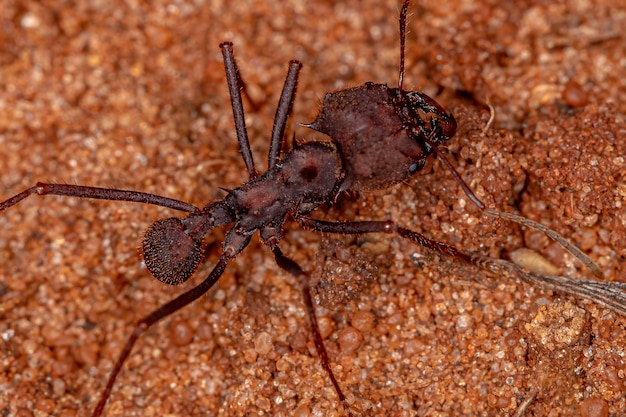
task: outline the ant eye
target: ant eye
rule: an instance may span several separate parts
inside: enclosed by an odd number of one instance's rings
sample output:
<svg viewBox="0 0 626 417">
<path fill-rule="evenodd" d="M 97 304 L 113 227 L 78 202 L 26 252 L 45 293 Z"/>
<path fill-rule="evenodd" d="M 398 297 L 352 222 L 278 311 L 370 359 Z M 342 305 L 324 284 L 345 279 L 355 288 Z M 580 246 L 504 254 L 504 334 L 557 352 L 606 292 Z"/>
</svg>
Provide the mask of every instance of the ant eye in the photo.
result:
<svg viewBox="0 0 626 417">
<path fill-rule="evenodd" d="M 423 161 L 419 161 L 411 164 L 408 169 L 411 175 L 422 169 L 424 165 Z"/>
<path fill-rule="evenodd" d="M 162 282 L 171 285 L 177 285 L 186 281 L 195 271 L 201 259 L 202 251 L 201 241 L 195 240 L 185 233 L 184 226 L 179 218 L 169 218 L 157 221 L 148 228 L 143 240 L 143 255 L 146 266 L 153 276 Z"/>
<path fill-rule="evenodd" d="M 306 180 L 310 181 L 316 178 L 318 174 L 318 170 L 317 166 L 311 165 L 312 166 L 307 166 L 301 169 L 300 172 L 301 177 Z"/>
</svg>

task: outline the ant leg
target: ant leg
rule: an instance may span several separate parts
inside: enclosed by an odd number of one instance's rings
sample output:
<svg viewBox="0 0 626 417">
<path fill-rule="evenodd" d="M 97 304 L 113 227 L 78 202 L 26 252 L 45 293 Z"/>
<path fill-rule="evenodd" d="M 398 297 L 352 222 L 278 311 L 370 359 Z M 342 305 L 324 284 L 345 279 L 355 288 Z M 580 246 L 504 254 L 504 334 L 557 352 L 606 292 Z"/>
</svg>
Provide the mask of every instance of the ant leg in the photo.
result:
<svg viewBox="0 0 626 417">
<path fill-rule="evenodd" d="M 295 94 L 297 88 L 298 74 L 303 65 L 299 61 L 293 60 L 289 62 L 289 68 L 278 105 L 274 121 L 268 157 L 268 170 L 276 164 L 282 148 L 286 121 L 291 112 Z"/>
<path fill-rule="evenodd" d="M 522 280 L 531 284 L 573 295 L 580 298 L 588 299 L 621 314 L 626 316 L 626 283 L 582 280 L 559 276 L 545 276 L 527 271 L 521 267 L 511 262 L 482 255 L 465 253 L 452 246 L 428 238 L 416 232 L 399 226 L 392 221 L 331 222 L 304 217 L 298 217 L 297 220 L 301 226 L 323 233 L 348 234 L 383 233 L 395 233 L 416 243 L 427 249 L 443 255 L 450 256 L 489 271 L 497 273 L 506 270 L 514 273 Z"/>
<path fill-rule="evenodd" d="M 233 46 L 232 42 L 225 42 L 220 45 L 223 56 L 226 73 L 226 77 L 230 94 L 237 136 L 241 153 L 249 175 L 250 180 L 254 179 L 257 175 L 249 143 L 245 121 L 242 99 L 240 90 L 242 85 L 239 70 L 234 59 Z"/>
<path fill-rule="evenodd" d="M 223 273 L 228 263 L 238 252 L 226 248 L 215 267 L 204 281 L 195 287 L 162 306 L 149 315 L 144 318 L 137 323 L 131 335 L 128 339 L 109 377 L 106 387 L 102 393 L 99 401 L 92 415 L 94 417 L 99 417 L 102 413 L 105 405 L 110 396 L 115 381 L 139 336 L 152 326 L 162 319 L 185 307 L 206 293 L 217 281 Z"/>
<path fill-rule="evenodd" d="M 65 184 L 51 184 L 38 182 L 36 185 L 21 192 L 0 203 L 0 212 L 18 203 L 33 194 L 44 195 L 55 195 L 106 200 L 135 202 L 148 204 L 165 207 L 190 213 L 202 211 L 193 205 L 185 202 L 153 194 L 134 191 Z"/>
<path fill-rule="evenodd" d="M 284 255 L 278 246 L 276 240 L 269 239 L 266 243 L 270 246 L 278 265 L 283 269 L 298 279 L 302 287 L 304 300 L 309 317 L 314 338 L 315 347 L 320 358 L 322 366 L 328 375 L 343 406 L 348 416 L 353 416 L 349 405 L 335 377 L 330 364 L 330 360 L 327 352 L 324 346 L 314 308 L 308 276 L 296 262 Z"/>
<path fill-rule="evenodd" d="M 408 229 L 398 226 L 392 221 L 360 221 L 336 222 L 319 220 L 307 217 L 298 217 L 297 220 L 302 227 L 325 233 L 343 234 L 388 233 L 394 233 L 413 241 L 425 248 L 447 256 L 451 256 L 469 263 L 475 263 L 476 256 L 470 255 L 460 251 L 454 247 L 444 243 L 428 238 L 423 235 Z"/>
</svg>

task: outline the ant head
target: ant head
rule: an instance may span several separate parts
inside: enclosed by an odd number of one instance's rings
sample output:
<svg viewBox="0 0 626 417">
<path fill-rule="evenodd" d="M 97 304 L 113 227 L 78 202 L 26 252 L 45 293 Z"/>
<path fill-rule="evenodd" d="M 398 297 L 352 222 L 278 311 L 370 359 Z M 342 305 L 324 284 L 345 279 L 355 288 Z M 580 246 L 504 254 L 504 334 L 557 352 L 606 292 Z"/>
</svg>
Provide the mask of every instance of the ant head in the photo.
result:
<svg viewBox="0 0 626 417">
<path fill-rule="evenodd" d="M 367 83 L 362 86 L 327 94 L 320 112 L 314 122 L 306 126 L 329 136 L 336 144 L 340 152 L 345 176 L 339 191 L 375 189 L 385 188 L 405 180 L 423 167 L 432 150 L 432 146 L 449 140 L 456 132 L 456 123 L 453 117 L 448 113 L 430 97 L 416 92 L 406 92 L 390 88 L 384 84 Z"/>
<path fill-rule="evenodd" d="M 174 218 L 167 218 L 155 222 L 147 230 L 143 240 L 142 250 L 145 263 L 151 274 L 162 282 L 171 285 L 177 285 L 186 281 L 195 271 L 202 257 L 202 244 L 200 240 L 195 240 L 185 232 L 185 227 L 180 219 Z"/>
<path fill-rule="evenodd" d="M 419 129 L 426 138 L 435 144 L 446 142 L 455 135 L 457 126 L 456 122 L 452 114 L 447 113 L 443 107 L 432 98 L 422 93 L 410 91 L 408 92 L 397 89 L 394 89 L 398 109 L 401 110 L 400 114 L 409 129 Z"/>
<path fill-rule="evenodd" d="M 344 178 L 339 191 L 374 189 L 385 188 L 402 181 L 422 169 L 434 146 L 450 139 L 456 133 L 456 121 L 433 99 L 423 94 L 403 90 L 405 42 L 406 34 L 406 19 L 409 1 L 405 0 L 400 15 L 400 58 L 398 88 L 390 88 L 384 84 L 367 83 L 363 86 L 339 91 L 327 94 L 319 114 L 314 122 L 306 126 L 329 136 L 336 144 L 341 154 L 344 172 Z"/>
</svg>

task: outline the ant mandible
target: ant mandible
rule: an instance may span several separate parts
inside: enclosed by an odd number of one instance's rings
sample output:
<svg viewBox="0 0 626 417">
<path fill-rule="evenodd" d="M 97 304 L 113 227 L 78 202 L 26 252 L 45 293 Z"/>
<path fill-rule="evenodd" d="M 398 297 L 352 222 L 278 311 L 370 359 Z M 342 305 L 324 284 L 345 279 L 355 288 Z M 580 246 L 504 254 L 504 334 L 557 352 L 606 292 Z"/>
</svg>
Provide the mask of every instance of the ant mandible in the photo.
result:
<svg viewBox="0 0 626 417">
<path fill-rule="evenodd" d="M 437 146 L 451 139 L 457 127 L 454 117 L 428 95 L 403 89 L 406 18 L 410 0 L 405 0 L 400 13 L 400 64 L 398 86 L 392 89 L 385 84 L 367 83 L 362 86 L 327 94 L 316 120 L 306 126 L 328 136 L 330 140 L 325 142 L 307 141 L 294 143 L 293 149 L 281 156 L 285 126 L 294 100 L 301 63 L 291 60 L 275 117 L 268 158 L 268 170 L 258 176 L 248 141 L 240 90 L 242 85 L 231 42 L 221 44 L 240 150 L 250 179 L 241 187 L 227 191 L 226 197 L 200 208 L 185 202 L 157 195 L 135 191 L 62 184 L 40 183 L 0 203 L 1 212 L 33 194 L 64 196 L 145 203 L 169 208 L 189 213 L 184 217 L 158 220 L 149 227 L 143 239 L 142 251 L 146 266 L 153 276 L 167 284 L 181 284 L 193 275 L 203 257 L 203 237 L 217 227 L 233 223 L 226 235 L 222 252 L 214 268 L 200 284 L 159 308 L 138 322 L 121 352 L 93 414 L 101 415 L 120 372 L 138 338 L 150 327 L 201 297 L 218 281 L 227 266 L 250 242 L 252 235 L 258 230 L 264 244 L 269 247 L 278 265 L 300 281 L 317 353 L 347 415 L 353 412 L 332 370 L 315 314 L 309 276 L 295 261 L 284 255 L 279 246 L 284 221 L 289 215 L 305 228 L 320 232 L 340 234 L 395 233 L 433 251 L 483 267 L 490 262 L 488 258 L 466 254 L 444 243 L 438 242 L 389 221 L 330 222 L 307 217 L 322 204 L 332 204 L 341 192 L 383 189 L 403 181 L 422 169 L 429 155 L 435 152 L 442 157 Z M 470 198 L 485 212 L 519 221 L 511 216 L 488 209 L 476 198 L 447 161 L 443 158 Z M 514 268 L 523 278 L 531 275 Z"/>
</svg>

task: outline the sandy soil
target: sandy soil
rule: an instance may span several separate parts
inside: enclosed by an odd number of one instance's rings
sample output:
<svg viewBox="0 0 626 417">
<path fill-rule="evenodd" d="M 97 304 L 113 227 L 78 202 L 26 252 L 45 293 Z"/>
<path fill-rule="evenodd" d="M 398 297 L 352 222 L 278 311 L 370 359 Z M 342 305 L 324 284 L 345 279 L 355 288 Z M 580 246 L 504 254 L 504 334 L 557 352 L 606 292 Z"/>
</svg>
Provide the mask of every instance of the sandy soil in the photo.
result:
<svg viewBox="0 0 626 417">
<path fill-rule="evenodd" d="M 43 180 L 141 190 L 204 205 L 247 180 L 238 151 L 219 44 L 232 40 L 251 101 L 244 102 L 254 157 L 264 167 L 275 107 L 290 58 L 304 63 L 289 136 L 312 140 L 316 135 L 297 124 L 313 121 L 325 92 L 370 81 L 397 84 L 399 2 L 386 0 L 308 1 L 47 1 L 5 0 L 0 11 L 0 200 Z M 615 416 L 625 414 L 626 318 L 597 305 L 433 255 L 396 236 L 374 235 L 351 239 L 322 236 L 288 224 L 281 247 L 318 281 L 318 310 L 337 377 L 354 408 L 364 415 L 421 416 Z M 602 0 L 551 2 L 470 0 L 461 2 L 421 2 L 411 7 L 405 86 L 430 94 L 457 116 L 459 132 L 445 149 L 463 177 L 487 205 L 527 216 L 570 238 L 600 265 L 605 280 L 626 281 L 626 92 L 625 3 Z M 120 349 L 138 319 L 202 280 L 218 257 L 223 230 L 206 238 L 208 258 L 194 278 L 180 288 L 168 287 L 152 278 L 136 253 L 144 230 L 154 220 L 177 213 L 137 204 L 35 196 L 0 214 L 0 414 L 12 416 L 89 416 Z M 207 296 L 156 326 L 141 338 L 117 381 L 105 416 L 338 416 L 344 414 L 315 353 L 298 284 L 274 264 L 270 253 L 255 239 Z M 508 223 L 480 217 L 445 167 L 434 159 L 410 181 L 386 190 L 347 197 L 315 216 L 327 219 L 389 219 L 459 248 L 505 259 L 517 248 L 529 248 L 540 254 L 563 275 L 591 279 L 591 275 L 546 236 Z M 485 134 L 489 102 L 496 108 L 496 121 Z"/>
</svg>

